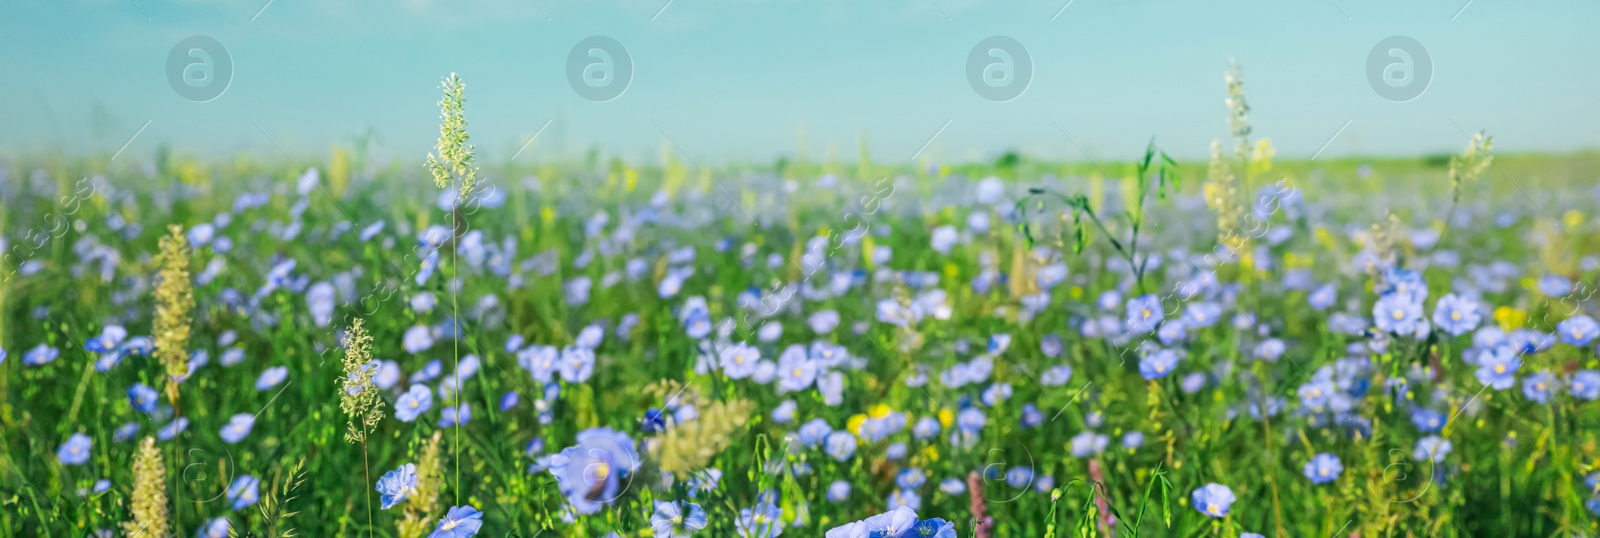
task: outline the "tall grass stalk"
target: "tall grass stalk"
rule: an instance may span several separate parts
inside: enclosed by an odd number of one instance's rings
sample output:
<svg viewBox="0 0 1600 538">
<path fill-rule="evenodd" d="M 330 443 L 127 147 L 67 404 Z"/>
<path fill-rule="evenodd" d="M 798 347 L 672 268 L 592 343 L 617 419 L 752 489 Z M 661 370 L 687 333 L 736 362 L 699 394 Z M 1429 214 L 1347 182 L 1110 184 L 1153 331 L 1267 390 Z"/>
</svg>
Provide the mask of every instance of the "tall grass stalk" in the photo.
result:
<svg viewBox="0 0 1600 538">
<path fill-rule="evenodd" d="M 445 94 L 439 103 L 441 120 L 440 135 L 434 153 L 428 156 L 427 165 L 439 189 L 458 188 L 451 204 L 451 279 L 444 281 L 451 294 L 453 325 L 452 345 L 456 372 L 452 377 L 455 386 L 454 397 L 458 406 L 462 401 L 459 370 L 460 358 L 460 340 L 466 332 L 463 328 L 459 308 L 459 288 L 454 281 L 460 277 L 459 256 L 459 241 L 464 232 L 461 225 L 461 203 L 472 195 L 477 184 L 473 153 L 464 113 L 465 99 L 464 94 L 465 84 L 454 72 L 441 83 Z M 460 422 L 459 417 L 454 425 L 455 483 L 454 491 L 456 504 L 460 504 Z"/>
</svg>

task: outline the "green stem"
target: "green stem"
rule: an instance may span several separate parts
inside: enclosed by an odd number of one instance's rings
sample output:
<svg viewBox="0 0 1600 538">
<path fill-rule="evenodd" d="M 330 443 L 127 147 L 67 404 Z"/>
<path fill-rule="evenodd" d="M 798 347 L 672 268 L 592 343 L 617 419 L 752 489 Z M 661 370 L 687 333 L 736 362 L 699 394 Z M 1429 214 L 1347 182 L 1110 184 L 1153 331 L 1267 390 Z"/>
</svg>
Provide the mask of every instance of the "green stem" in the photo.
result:
<svg viewBox="0 0 1600 538">
<path fill-rule="evenodd" d="M 443 284 L 451 288 L 453 327 L 452 341 L 455 365 L 454 381 L 455 385 L 456 417 L 454 427 L 455 484 L 454 491 L 455 505 L 460 506 L 461 485 L 460 480 L 460 429 L 461 425 L 460 406 L 462 399 L 459 371 L 460 355 L 459 350 L 461 338 L 465 331 L 461 328 L 462 322 L 459 313 L 459 291 L 452 281 L 447 281 Z M 458 195 L 456 201 L 452 203 L 452 228 L 451 232 L 452 260 L 452 274 L 454 279 L 459 276 L 459 201 L 462 196 Z"/>
<path fill-rule="evenodd" d="M 369 536 L 371 536 L 375 529 L 371 504 L 371 498 L 372 489 L 370 479 L 370 467 L 368 457 L 368 450 L 367 446 L 366 433 L 363 428 L 362 444 L 363 448 L 364 483 L 366 486 L 363 496 L 365 500 L 368 518 L 368 526 Z"/>
</svg>

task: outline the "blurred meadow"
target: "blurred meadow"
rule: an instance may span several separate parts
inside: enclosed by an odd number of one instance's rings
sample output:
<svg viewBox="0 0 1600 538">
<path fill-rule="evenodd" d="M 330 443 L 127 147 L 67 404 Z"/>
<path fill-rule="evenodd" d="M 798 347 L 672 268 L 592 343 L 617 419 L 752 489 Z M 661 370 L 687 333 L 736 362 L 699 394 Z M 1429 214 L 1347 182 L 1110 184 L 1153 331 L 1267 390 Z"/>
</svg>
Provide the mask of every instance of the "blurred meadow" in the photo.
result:
<svg viewBox="0 0 1600 538">
<path fill-rule="evenodd" d="M 442 189 L 417 162 L 374 162 L 343 146 L 314 162 L 208 160 L 167 153 L 136 167 L 97 157 L 23 157 L 6 161 L 4 328 L 4 527 L 22 535 L 135 532 L 148 480 L 133 463 L 141 439 L 153 437 L 162 464 L 160 516 L 174 534 L 437 536 L 450 506 L 473 506 L 490 535 L 663 536 L 681 532 L 692 505 L 708 535 L 811 535 L 903 506 L 961 536 L 1110 535 L 1559 535 L 1593 533 L 1596 395 L 1592 282 L 1597 272 L 1595 154 L 1497 155 L 1478 137 L 1461 154 L 1421 158 L 1275 162 L 1269 138 L 1237 137 L 1211 162 L 1167 162 L 1155 146 L 1124 161 L 1066 164 L 1007 154 L 993 162 L 877 165 L 863 143 L 858 158 L 711 170 L 680 161 L 664 146 L 662 166 L 636 166 L 615 158 L 457 169 L 461 156 L 441 140 Z M 187 339 L 171 343 L 169 273 L 188 283 Z M 412 482 L 392 508 L 380 477 L 409 463 Z M 163 345 L 188 353 L 177 365 L 162 358 Z M 349 346 L 356 321 L 367 339 Z"/>
</svg>

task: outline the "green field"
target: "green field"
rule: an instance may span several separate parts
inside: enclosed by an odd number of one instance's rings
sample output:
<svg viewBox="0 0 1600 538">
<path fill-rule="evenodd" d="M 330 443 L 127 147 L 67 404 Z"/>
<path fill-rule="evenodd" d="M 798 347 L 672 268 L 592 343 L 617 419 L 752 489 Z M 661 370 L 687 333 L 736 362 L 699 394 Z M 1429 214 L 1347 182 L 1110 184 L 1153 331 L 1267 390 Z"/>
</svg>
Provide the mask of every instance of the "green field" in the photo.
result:
<svg viewBox="0 0 1600 538">
<path fill-rule="evenodd" d="M 1012 154 L 984 163 L 876 163 L 866 158 L 703 167 L 672 155 L 649 165 L 606 158 L 470 168 L 446 139 L 439 186 L 419 159 L 379 162 L 345 146 L 317 155 L 201 159 L 166 150 L 143 162 L 105 156 L 13 155 L 0 162 L 5 278 L 0 298 L 0 528 L 6 536 L 195 536 L 465 536 L 452 506 L 478 509 L 484 536 L 658 536 L 651 519 L 704 510 L 704 536 L 815 536 L 901 505 L 964 536 L 1574 536 L 1595 534 L 1599 364 L 1596 359 L 1593 286 L 1600 267 L 1595 155 L 1462 155 L 1274 161 L 1260 138 L 1235 138 L 1213 162 L 1171 162 L 1135 147 L 1120 161 L 1057 163 Z M 379 477 L 414 464 L 417 482 L 386 508 Z M 357 320 L 371 342 L 344 345 Z M 145 438 L 156 438 L 142 465 L 134 464 Z"/>
</svg>

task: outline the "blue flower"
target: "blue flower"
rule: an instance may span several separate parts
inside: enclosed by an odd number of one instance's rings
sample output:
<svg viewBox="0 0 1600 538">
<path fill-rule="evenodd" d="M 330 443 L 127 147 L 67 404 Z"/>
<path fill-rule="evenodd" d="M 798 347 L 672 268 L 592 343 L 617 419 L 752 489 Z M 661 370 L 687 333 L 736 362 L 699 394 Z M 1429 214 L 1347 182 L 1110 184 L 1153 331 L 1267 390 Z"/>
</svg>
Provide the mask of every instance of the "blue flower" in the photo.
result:
<svg viewBox="0 0 1600 538">
<path fill-rule="evenodd" d="M 1235 494 L 1227 486 L 1215 483 L 1209 483 L 1204 486 L 1193 491 L 1192 496 L 1193 506 L 1203 515 L 1214 518 L 1226 517 L 1229 513 L 1232 505 L 1236 500 Z"/>
<path fill-rule="evenodd" d="M 433 398 L 432 391 L 426 386 L 419 384 L 411 385 L 409 390 L 398 398 L 395 405 L 395 417 L 403 422 L 412 422 L 421 414 L 430 410 L 432 406 Z"/>
<path fill-rule="evenodd" d="M 427 350 L 432 347 L 434 343 L 431 328 L 425 325 L 419 324 L 408 329 L 404 334 L 402 338 L 402 346 L 408 353 L 417 354 Z"/>
<path fill-rule="evenodd" d="M 444 408 L 441 412 L 441 417 L 438 422 L 440 428 L 455 426 L 459 424 L 463 425 L 469 422 L 471 418 L 471 410 L 470 405 L 466 402 L 462 402 L 456 406 Z"/>
<path fill-rule="evenodd" d="M 59 462 L 65 465 L 81 465 L 89 460 L 91 453 L 92 440 L 86 435 L 82 433 L 74 433 L 57 449 L 57 457 Z"/>
<path fill-rule="evenodd" d="M 427 282 L 436 271 L 440 262 L 439 250 L 435 249 L 429 249 L 428 255 L 421 263 L 415 276 L 414 280 L 417 286 L 422 286 Z"/>
<path fill-rule="evenodd" d="M 1555 297 L 1564 296 L 1571 292 L 1573 288 L 1572 282 L 1568 279 L 1559 275 L 1553 274 L 1545 274 L 1538 282 L 1538 287 L 1541 293 L 1550 297 Z"/>
<path fill-rule="evenodd" d="M 820 335 L 832 333 L 840 323 L 840 316 L 836 310 L 822 310 L 812 313 L 807 319 L 807 323 L 814 332 Z"/>
<path fill-rule="evenodd" d="M 932 248 L 936 251 L 942 254 L 949 254 L 951 250 L 959 239 L 957 230 L 953 226 L 945 225 L 936 228 L 932 234 L 930 242 Z"/>
<path fill-rule="evenodd" d="M 1479 355 L 1478 360 L 1479 367 L 1475 373 L 1480 382 L 1497 390 L 1503 390 L 1511 387 L 1515 381 L 1515 373 L 1522 364 L 1521 356 L 1513 348 L 1506 346 L 1497 346 Z"/>
<path fill-rule="evenodd" d="M 986 425 L 987 418 L 982 411 L 976 408 L 968 408 L 960 411 L 957 415 L 957 427 L 965 433 L 976 434 Z"/>
<path fill-rule="evenodd" d="M 1332 284 L 1325 284 L 1312 291 L 1308 296 L 1307 300 L 1310 306 L 1316 310 L 1325 310 L 1337 301 L 1337 288 Z"/>
<path fill-rule="evenodd" d="M 681 538 L 690 536 L 706 527 L 708 523 L 707 513 L 696 503 L 687 503 L 688 512 L 686 515 L 677 502 L 668 502 L 656 501 L 655 510 L 650 519 L 651 526 L 656 537 L 671 538 Z"/>
<path fill-rule="evenodd" d="M 1013 395 L 1013 389 L 1010 384 L 1003 382 L 996 382 L 982 392 L 980 399 L 986 405 L 992 407 Z"/>
<path fill-rule="evenodd" d="M 1523 380 L 1522 388 L 1524 396 L 1530 400 L 1540 404 L 1547 404 L 1557 389 L 1556 377 L 1548 371 L 1540 371 L 1530 375 Z"/>
<path fill-rule="evenodd" d="M 1083 431 L 1073 437 L 1070 441 L 1070 451 L 1074 457 L 1081 458 L 1086 458 L 1103 452 L 1110 440 L 1107 436 L 1090 431 Z"/>
<path fill-rule="evenodd" d="M 912 429 L 913 437 L 917 440 L 925 441 L 933 438 L 941 431 L 942 427 L 941 423 L 936 419 L 932 417 L 924 416 L 917 421 Z"/>
<path fill-rule="evenodd" d="M 1159 297 L 1153 293 L 1127 300 L 1125 324 L 1129 333 L 1136 335 L 1147 333 L 1154 329 L 1164 318 L 1165 313 L 1162 307 Z"/>
<path fill-rule="evenodd" d="M 898 508 L 902 507 L 914 510 L 920 509 L 921 502 L 921 498 L 914 490 L 906 489 L 899 489 L 892 492 L 887 499 L 887 506 L 891 508 Z"/>
<path fill-rule="evenodd" d="M 1478 303 L 1472 299 L 1459 296 L 1455 294 L 1446 294 L 1437 301 L 1432 319 L 1433 323 L 1454 336 L 1459 336 L 1476 328 L 1481 320 Z"/>
<path fill-rule="evenodd" d="M 381 496 L 381 509 L 387 510 L 406 500 L 409 496 L 417 491 L 417 477 L 414 464 L 407 463 L 394 470 L 387 472 L 377 481 L 376 490 Z"/>
<path fill-rule="evenodd" d="M 1588 401 L 1592 401 L 1600 397 L 1600 371 L 1592 370 L 1581 370 L 1573 374 L 1570 384 L 1570 391 L 1573 396 L 1580 399 Z"/>
<path fill-rule="evenodd" d="M 833 430 L 826 420 L 821 418 L 814 418 L 801 426 L 798 431 L 801 443 L 809 447 L 814 447 L 821 443 Z"/>
<path fill-rule="evenodd" d="M 761 502 L 750 508 L 742 509 L 739 518 L 735 523 L 738 535 L 744 538 L 775 538 L 781 535 L 785 525 L 781 520 L 781 509 L 771 502 Z"/>
<path fill-rule="evenodd" d="M 1148 380 L 1154 380 L 1167 376 L 1176 368 L 1179 358 L 1175 351 L 1168 349 L 1163 349 L 1153 353 L 1146 355 L 1140 359 L 1139 368 L 1141 376 Z"/>
<path fill-rule="evenodd" d="M 420 313 L 426 313 L 431 312 L 437 303 L 437 298 L 432 292 L 426 291 L 415 293 L 408 302 L 413 311 Z M 408 330 L 405 342 L 412 342 L 412 332 L 417 330 L 420 327 L 421 332 L 414 336 L 417 338 L 427 337 L 427 345 L 431 345 L 431 332 L 430 334 L 425 326 L 417 326 Z M 407 344 L 406 349 L 410 350 L 411 346 Z M 420 345 L 421 340 L 414 342 Z"/>
<path fill-rule="evenodd" d="M 220 359 L 220 364 L 226 367 L 236 365 L 243 362 L 246 357 L 243 348 L 233 347 L 222 352 Z"/>
<path fill-rule="evenodd" d="M 1275 338 L 1267 338 L 1255 346 L 1252 351 L 1255 358 L 1269 362 L 1276 362 L 1286 350 L 1286 346 L 1282 340 Z"/>
<path fill-rule="evenodd" d="M 797 405 L 795 401 L 791 399 L 782 402 L 776 407 L 772 411 L 770 416 L 775 423 L 784 424 L 792 423 L 796 419 Z"/>
<path fill-rule="evenodd" d="M 129 422 L 116 429 L 113 433 L 113 442 L 122 442 L 130 440 L 140 431 L 140 425 L 135 422 Z"/>
<path fill-rule="evenodd" d="M 152 388 L 142 383 L 137 383 L 129 388 L 128 395 L 134 408 L 143 413 L 151 413 L 155 411 L 159 403 L 159 393 Z"/>
<path fill-rule="evenodd" d="M 1575 346 L 1582 347 L 1587 345 L 1600 335 L 1600 324 L 1592 317 L 1585 315 L 1578 315 L 1561 322 L 1557 327 L 1557 332 L 1562 342 Z"/>
<path fill-rule="evenodd" d="M 1122 435 L 1122 447 L 1131 450 L 1138 450 L 1139 447 L 1144 447 L 1144 432 L 1140 432 L 1132 431 Z"/>
<path fill-rule="evenodd" d="M 359 240 L 364 243 L 370 240 L 384 230 L 386 222 L 381 219 L 363 228 L 359 235 Z"/>
<path fill-rule="evenodd" d="M 857 448 L 857 441 L 855 436 L 849 432 L 845 431 L 835 431 L 827 435 L 825 442 L 825 452 L 837 461 L 842 462 L 846 461 L 853 456 Z"/>
<path fill-rule="evenodd" d="M 776 321 L 770 321 L 761 325 L 758 331 L 758 337 L 761 342 L 773 342 L 777 340 L 781 337 L 783 331 L 783 327 L 781 323 Z"/>
<path fill-rule="evenodd" d="M 990 336 L 987 346 L 987 353 L 990 355 L 998 355 L 1009 349 L 1012 339 L 1011 335 L 1006 333 L 998 333 Z"/>
<path fill-rule="evenodd" d="M 825 534 L 825 538 L 876 538 L 883 537 L 900 538 L 908 536 L 924 536 L 924 534 L 910 534 L 918 525 L 918 519 L 914 509 L 902 506 L 884 513 L 869 517 L 863 520 L 846 524 L 830 530 Z M 941 538 L 953 538 L 953 525 L 947 535 L 943 531 L 943 525 L 936 523 L 932 525 L 934 534 L 925 535 Z"/>
<path fill-rule="evenodd" d="M 1383 273 L 1378 291 L 1381 295 L 1395 295 L 1407 297 L 1407 301 L 1419 304 L 1428 297 L 1428 288 L 1423 276 L 1417 271 L 1394 268 L 1389 268 Z"/>
<path fill-rule="evenodd" d="M 1320 377 L 1314 377 L 1312 380 L 1300 386 L 1297 393 L 1302 400 L 1303 407 L 1313 411 L 1321 411 L 1328 403 L 1331 395 L 1323 388 L 1323 383 L 1324 379 Z"/>
<path fill-rule="evenodd" d="M 231 530 L 231 521 L 226 517 L 219 517 L 208 520 L 201 528 L 199 534 L 199 538 L 228 538 Z"/>
<path fill-rule="evenodd" d="M 641 420 L 641 430 L 645 433 L 657 433 L 665 430 L 666 424 L 664 413 L 659 408 L 651 408 L 646 411 Z"/>
<path fill-rule="evenodd" d="M 604 329 L 600 326 L 596 324 L 592 324 L 582 329 L 575 339 L 574 345 L 586 349 L 592 350 L 598 347 L 604 341 Z"/>
<path fill-rule="evenodd" d="M 1063 350 L 1064 345 L 1060 336 L 1054 333 L 1043 336 L 1040 340 L 1040 352 L 1047 357 L 1054 358 L 1058 357 Z"/>
<path fill-rule="evenodd" d="M 1006 471 L 1005 477 L 1007 484 L 1014 488 L 1023 488 L 1032 482 L 1034 474 L 1031 468 L 1024 466 L 1013 466 Z"/>
<path fill-rule="evenodd" d="M 1380 297 L 1374 305 L 1372 312 L 1375 324 L 1380 330 L 1391 333 L 1410 336 L 1419 334 L 1426 326 L 1421 303 L 1411 295 L 1396 293 L 1392 293 Z"/>
<path fill-rule="evenodd" d="M 800 391 L 810 387 L 817 378 L 818 370 L 817 364 L 806 355 L 803 349 L 798 346 L 792 346 L 793 353 L 787 350 L 780 356 L 777 366 L 780 392 Z"/>
<path fill-rule="evenodd" d="M 852 488 L 848 481 L 842 480 L 836 480 L 829 485 L 826 494 L 826 498 L 829 502 L 838 503 L 848 499 Z"/>
<path fill-rule="evenodd" d="M 681 290 L 686 280 L 692 275 L 692 271 L 671 270 L 664 276 L 657 289 L 658 296 L 664 299 L 675 297 Z"/>
<path fill-rule="evenodd" d="M 284 366 L 278 366 L 266 369 L 258 378 L 255 385 L 256 390 L 261 391 L 268 390 L 275 387 L 284 381 L 288 374 L 288 369 Z"/>
<path fill-rule="evenodd" d="M 913 489 L 920 488 L 926 481 L 926 473 L 920 469 L 915 467 L 911 467 L 901 470 L 896 476 L 895 482 L 898 487 L 905 489 Z"/>
<path fill-rule="evenodd" d="M 334 310 L 336 306 L 336 291 L 332 284 L 325 282 L 319 282 L 311 286 L 306 293 L 307 307 L 311 314 L 314 323 L 319 327 L 326 327 L 332 320 Z"/>
<path fill-rule="evenodd" d="M 563 450 L 552 459 L 550 471 L 557 481 L 560 490 L 577 513 L 588 514 L 599 511 L 603 505 L 613 502 L 625 491 L 623 478 L 630 480 L 640 465 L 633 440 L 626 435 L 609 428 L 599 427 L 586 430 L 577 434 L 577 444 Z"/>
<path fill-rule="evenodd" d="M 1181 319 L 1176 321 L 1165 323 L 1160 326 L 1157 331 L 1157 336 L 1163 345 L 1173 345 L 1187 339 L 1187 327 Z"/>
<path fill-rule="evenodd" d="M 171 440 L 179 434 L 186 430 L 189 420 L 187 417 L 178 417 L 157 431 L 157 438 L 162 441 Z"/>
<path fill-rule="evenodd" d="M 1209 302 L 1195 302 L 1189 304 L 1185 309 L 1182 319 L 1189 328 L 1193 329 L 1208 328 L 1214 326 L 1220 319 L 1223 313 L 1223 309 L 1221 305 Z"/>
<path fill-rule="evenodd" d="M 36 366 L 47 364 L 55 360 L 59 355 L 59 350 L 46 344 L 41 343 L 25 353 L 23 359 L 25 365 Z"/>
<path fill-rule="evenodd" d="M 446 515 L 442 518 L 434 531 L 428 535 L 428 538 L 469 538 L 476 535 L 482 527 L 482 513 L 471 505 L 451 507 Z"/>
<path fill-rule="evenodd" d="M 223 426 L 220 432 L 221 437 L 227 444 L 234 444 L 244 439 L 251 431 L 255 422 L 255 417 L 247 413 L 240 413 L 232 416 L 227 424 Z"/>
<path fill-rule="evenodd" d="M 1434 462 L 1443 461 L 1452 449 L 1452 445 L 1450 441 L 1442 439 L 1439 436 L 1431 435 L 1418 440 L 1414 446 L 1413 457 L 1415 461 L 1425 461 Z"/>
<path fill-rule="evenodd" d="M 500 401 L 500 409 L 502 412 L 507 411 L 515 407 L 520 402 L 520 397 L 518 393 L 512 391 L 504 394 Z"/>
<path fill-rule="evenodd" d="M 743 343 L 738 343 L 722 351 L 720 355 L 720 365 L 723 369 L 725 374 L 731 379 L 742 379 L 750 376 L 755 373 L 762 355 L 759 350 Z"/>
<path fill-rule="evenodd" d="M 715 468 L 711 468 L 698 473 L 691 477 L 689 485 L 689 492 L 690 498 L 695 498 L 699 492 L 711 491 L 719 487 L 721 478 L 723 473 L 720 469 Z"/>
<path fill-rule="evenodd" d="M 1180 380 L 1180 389 L 1187 394 L 1193 394 L 1203 388 L 1206 384 L 1207 380 L 1204 373 L 1199 372 L 1194 372 L 1184 376 Z"/>
<path fill-rule="evenodd" d="M 1443 428 L 1446 418 L 1443 413 L 1424 407 L 1415 407 L 1411 414 L 1411 419 L 1420 432 L 1427 433 L 1435 433 L 1439 431 Z"/>
<path fill-rule="evenodd" d="M 1556 341 L 1553 335 L 1530 329 L 1516 329 L 1507 338 L 1507 344 L 1521 354 L 1535 354 L 1549 349 Z"/>
<path fill-rule="evenodd" d="M 102 329 L 102 331 L 100 335 L 85 342 L 85 349 L 94 353 L 105 353 L 114 351 L 128 335 L 127 331 L 124 327 L 117 325 L 108 325 Z"/>
<path fill-rule="evenodd" d="M 1033 403 L 1027 403 L 1022 406 L 1019 422 L 1020 426 L 1024 428 L 1030 428 L 1037 427 L 1043 424 L 1044 420 L 1043 412 Z"/>
<path fill-rule="evenodd" d="M 1045 386 L 1058 386 L 1063 385 L 1070 381 L 1073 371 L 1071 366 L 1067 365 L 1055 365 L 1045 370 L 1040 377 L 1040 383 Z"/>
<path fill-rule="evenodd" d="M 1314 484 L 1322 484 L 1334 481 L 1342 474 L 1343 467 L 1339 458 L 1335 455 L 1328 453 L 1316 454 L 1304 467 L 1303 474 Z"/>
<path fill-rule="evenodd" d="M 533 378 L 540 383 L 548 383 L 554 380 L 561 358 L 560 352 L 553 346 L 537 346 L 529 346 L 517 354 L 519 365 L 528 370 Z"/>
<path fill-rule="evenodd" d="M 688 313 L 683 321 L 683 325 L 686 335 L 693 339 L 699 340 L 708 336 L 713 328 L 713 324 L 708 312 L 697 309 Z"/>
<path fill-rule="evenodd" d="M 255 504 L 259 499 L 259 480 L 251 475 L 240 475 L 232 482 L 226 491 L 226 497 L 232 504 L 232 509 L 239 510 Z"/>
</svg>

